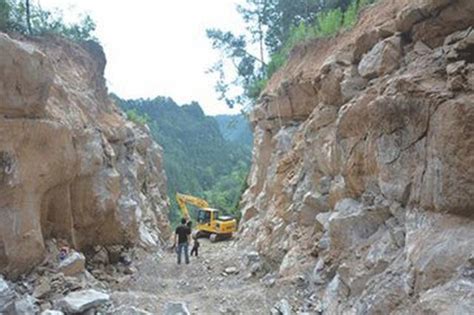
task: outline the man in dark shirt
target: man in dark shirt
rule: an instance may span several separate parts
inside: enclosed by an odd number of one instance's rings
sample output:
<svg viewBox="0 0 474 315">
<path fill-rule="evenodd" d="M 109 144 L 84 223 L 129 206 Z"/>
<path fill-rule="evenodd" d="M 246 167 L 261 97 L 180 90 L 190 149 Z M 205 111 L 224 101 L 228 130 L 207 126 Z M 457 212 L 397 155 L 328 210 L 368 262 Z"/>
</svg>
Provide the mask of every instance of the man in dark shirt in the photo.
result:
<svg viewBox="0 0 474 315">
<path fill-rule="evenodd" d="M 181 221 L 181 225 L 177 227 L 175 231 L 174 242 L 177 248 L 177 263 L 180 264 L 181 262 L 181 254 L 184 249 L 185 256 L 185 260 L 186 264 L 189 264 L 189 258 L 188 245 L 190 242 L 190 238 L 191 230 L 186 224 L 186 220 L 184 217 Z"/>
</svg>

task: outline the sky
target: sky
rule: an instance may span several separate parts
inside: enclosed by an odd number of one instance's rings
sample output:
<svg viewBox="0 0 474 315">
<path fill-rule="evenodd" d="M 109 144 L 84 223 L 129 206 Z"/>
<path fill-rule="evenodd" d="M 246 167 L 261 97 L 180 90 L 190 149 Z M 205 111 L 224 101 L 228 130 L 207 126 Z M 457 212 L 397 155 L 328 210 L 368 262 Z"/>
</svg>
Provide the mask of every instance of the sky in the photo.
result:
<svg viewBox="0 0 474 315">
<path fill-rule="evenodd" d="M 124 98 L 153 98 L 157 96 L 171 96 L 179 105 L 195 101 L 199 102 L 206 114 L 210 115 L 239 113 L 240 108 L 229 109 L 223 101 L 218 101 L 218 94 L 214 91 L 215 77 L 204 72 L 219 58 L 219 53 L 212 50 L 210 42 L 206 37 L 205 29 L 215 27 L 242 33 L 244 25 L 235 9 L 237 3 L 243 2 L 243 0 L 136 0 L 132 1 L 120 0 L 35 0 L 45 9 L 61 8 L 64 12 L 66 20 L 74 20 L 81 11 L 89 14 L 96 21 L 97 29 L 95 34 L 103 46 L 107 57 L 106 77 L 109 90 Z"/>
</svg>

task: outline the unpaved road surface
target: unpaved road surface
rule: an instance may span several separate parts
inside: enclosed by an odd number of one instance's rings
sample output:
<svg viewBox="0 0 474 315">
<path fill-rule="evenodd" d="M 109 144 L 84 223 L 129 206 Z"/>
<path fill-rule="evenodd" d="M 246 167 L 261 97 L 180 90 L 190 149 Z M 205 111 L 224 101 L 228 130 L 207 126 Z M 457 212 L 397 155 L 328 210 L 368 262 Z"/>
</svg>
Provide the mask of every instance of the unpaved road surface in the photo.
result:
<svg viewBox="0 0 474 315">
<path fill-rule="evenodd" d="M 242 253 L 238 249 L 233 241 L 227 241 L 216 243 L 211 243 L 205 239 L 201 239 L 200 255 L 198 258 L 192 257 L 189 265 L 183 264 L 177 266 L 175 253 L 170 251 L 166 252 L 161 255 L 146 255 L 136 262 L 135 266 L 138 270 L 130 281 L 120 291 L 112 295 L 115 305 L 123 305 L 132 306 L 156 314 L 163 314 L 167 302 L 185 302 L 191 314 L 269 314 L 272 307 L 281 297 L 281 289 L 270 288 L 262 284 L 257 277 L 251 277 L 241 262 Z M 224 270 L 230 267 L 237 268 L 237 273 L 226 274 Z"/>
</svg>

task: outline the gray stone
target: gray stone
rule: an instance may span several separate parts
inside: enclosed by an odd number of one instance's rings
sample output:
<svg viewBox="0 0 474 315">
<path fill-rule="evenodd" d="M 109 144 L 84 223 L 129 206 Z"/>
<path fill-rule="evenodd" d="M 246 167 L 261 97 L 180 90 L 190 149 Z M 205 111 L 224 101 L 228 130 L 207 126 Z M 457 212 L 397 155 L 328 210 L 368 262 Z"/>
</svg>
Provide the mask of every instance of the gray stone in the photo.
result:
<svg viewBox="0 0 474 315">
<path fill-rule="evenodd" d="M 42 312 L 41 315 L 64 315 L 64 313 L 60 311 L 52 310 L 46 310 Z"/>
<path fill-rule="evenodd" d="M 88 289 L 90 290 L 85 290 L 73 292 L 58 301 L 57 306 L 61 309 L 67 313 L 78 313 L 86 311 L 90 309 L 101 305 L 107 303 L 110 299 L 109 295 L 92 289 Z"/>
<path fill-rule="evenodd" d="M 165 304 L 165 308 L 164 315 L 189 315 L 191 314 L 188 309 L 185 303 L 183 302 L 169 302 Z"/>
<path fill-rule="evenodd" d="M 48 295 L 51 291 L 52 290 L 51 287 L 49 279 L 43 278 L 39 281 L 39 283 L 35 288 L 33 294 L 34 297 L 40 299 Z"/>
<path fill-rule="evenodd" d="M 75 252 L 70 253 L 64 260 L 59 263 L 58 270 L 61 272 L 66 276 L 71 276 L 76 275 L 84 271 L 85 269 L 85 258 L 83 254 L 73 251 Z"/>
<path fill-rule="evenodd" d="M 28 295 L 15 302 L 15 314 L 19 315 L 30 314 L 35 314 L 39 311 L 37 306 L 35 304 L 36 300 L 31 296 Z"/>
<path fill-rule="evenodd" d="M 348 287 L 343 283 L 338 275 L 336 275 L 327 287 L 324 293 L 322 301 L 322 307 L 325 314 L 340 314 L 339 304 L 346 299 L 350 292 Z"/>
<path fill-rule="evenodd" d="M 244 265 L 249 266 L 253 264 L 253 263 L 260 262 L 260 257 L 259 253 L 255 251 L 250 251 L 252 252 L 247 252 L 243 257 L 243 261 Z"/>
<path fill-rule="evenodd" d="M 103 247 L 99 247 L 97 248 L 96 249 L 96 253 L 93 257 L 92 259 L 92 263 L 105 265 L 109 263 L 109 259 L 108 252 Z"/>
<path fill-rule="evenodd" d="M 272 314 L 281 315 L 290 315 L 292 314 L 292 310 L 291 306 L 287 300 L 285 299 L 281 299 L 278 303 L 277 302 L 272 310 Z"/>
<path fill-rule="evenodd" d="M 15 293 L 9 286 L 7 282 L 4 280 L 2 276 L 0 276 L 0 313 L 3 312 L 7 312 L 12 309 L 14 305 Z"/>
<path fill-rule="evenodd" d="M 317 213 L 325 211 L 329 209 L 328 199 L 328 195 L 322 195 L 317 192 L 309 192 L 304 195 L 303 199 L 303 203 L 308 206 L 312 209 L 313 213 Z"/>
<path fill-rule="evenodd" d="M 387 208 L 378 208 L 370 209 L 364 208 L 362 204 L 352 199 L 346 198 L 337 203 L 335 207 L 336 211 L 330 218 L 328 225 L 329 227 L 330 247 L 336 249 L 348 249 L 375 233 L 383 222 L 391 216 Z"/>
<path fill-rule="evenodd" d="M 224 272 L 228 274 L 236 274 L 240 271 L 237 268 L 232 266 L 233 267 L 229 267 L 225 268 Z"/>
<path fill-rule="evenodd" d="M 115 315 L 152 315 L 152 313 L 142 310 L 132 306 L 123 306 L 117 309 L 112 312 Z"/>
<path fill-rule="evenodd" d="M 331 218 L 332 213 L 328 212 L 324 212 L 316 215 L 316 218 L 317 222 L 323 226 L 325 230 L 327 230 L 329 226 L 328 224 L 329 222 L 330 216 Z"/>
<path fill-rule="evenodd" d="M 358 70 L 361 76 L 365 78 L 370 79 L 390 73 L 399 67 L 399 61 L 402 55 L 401 40 L 398 36 L 394 36 L 378 43 L 363 57 L 358 67 Z"/>
<path fill-rule="evenodd" d="M 319 183 L 319 187 L 318 187 L 321 194 L 328 194 L 330 191 L 332 180 L 332 178 L 328 176 L 325 176 L 321 178 Z"/>
</svg>

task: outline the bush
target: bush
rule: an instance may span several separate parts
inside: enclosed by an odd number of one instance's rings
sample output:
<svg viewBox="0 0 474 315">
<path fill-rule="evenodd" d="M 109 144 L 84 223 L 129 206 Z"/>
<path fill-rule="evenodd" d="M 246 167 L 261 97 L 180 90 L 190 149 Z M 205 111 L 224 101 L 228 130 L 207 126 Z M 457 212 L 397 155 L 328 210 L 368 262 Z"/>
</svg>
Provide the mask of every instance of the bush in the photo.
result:
<svg viewBox="0 0 474 315">
<path fill-rule="evenodd" d="M 279 51 L 281 52 L 274 53 L 272 56 L 267 68 L 267 75 L 269 79 L 279 68 L 281 68 L 285 63 L 287 58 L 286 53 Z"/>
<path fill-rule="evenodd" d="M 343 21 L 344 14 L 340 8 L 331 10 L 325 12 L 321 12 L 317 14 L 317 34 L 323 37 L 335 35 L 341 28 Z"/>
<path fill-rule="evenodd" d="M 128 120 L 140 125 L 145 125 L 149 123 L 150 122 L 150 118 L 146 113 L 142 115 L 138 113 L 135 109 L 133 109 L 126 111 L 126 112 Z"/>
<path fill-rule="evenodd" d="M 358 8 L 357 0 L 353 0 L 347 9 L 344 13 L 343 26 L 345 29 L 349 29 L 353 27 L 356 23 L 358 18 L 359 6 Z"/>
</svg>

